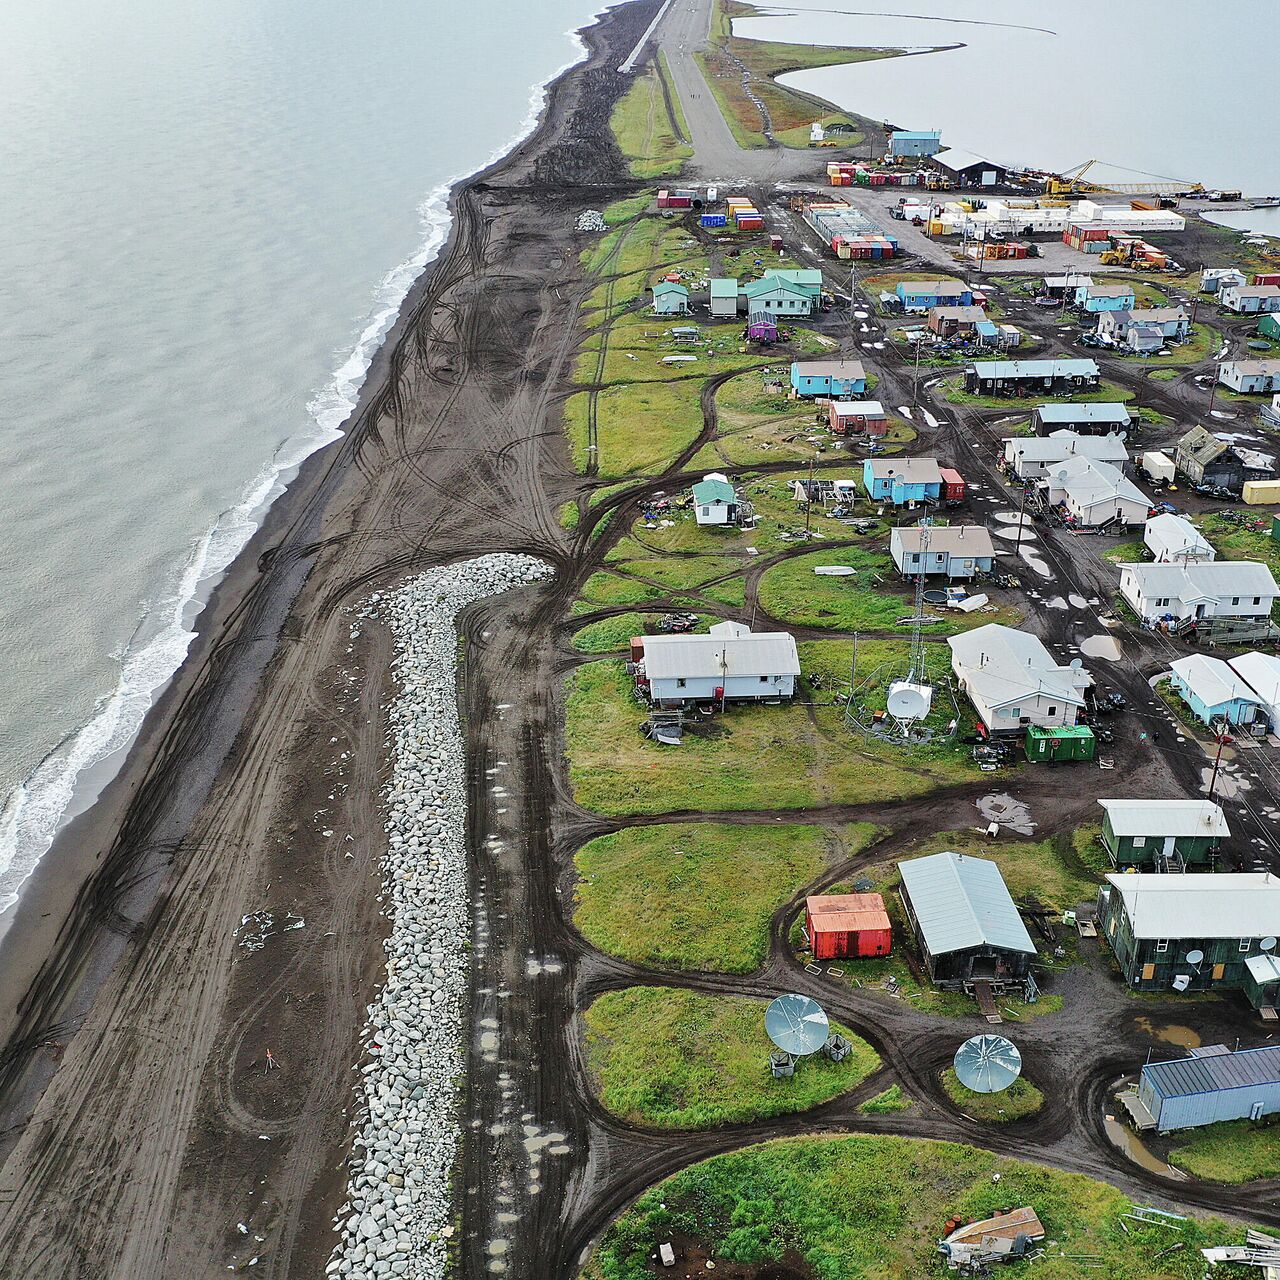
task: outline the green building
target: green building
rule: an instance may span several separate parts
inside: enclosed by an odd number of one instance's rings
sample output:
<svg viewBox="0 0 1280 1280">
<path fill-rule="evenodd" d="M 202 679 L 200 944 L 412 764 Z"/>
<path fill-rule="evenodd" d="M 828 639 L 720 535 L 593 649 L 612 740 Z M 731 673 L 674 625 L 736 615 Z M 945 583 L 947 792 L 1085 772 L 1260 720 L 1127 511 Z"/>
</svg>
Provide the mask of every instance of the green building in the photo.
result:
<svg viewBox="0 0 1280 1280">
<path fill-rule="evenodd" d="M 1114 954 L 1127 985 L 1136 990 L 1186 992 L 1245 990 L 1248 981 L 1270 1001 L 1275 985 L 1251 977 L 1249 963 L 1274 953 L 1280 928 L 1280 878 L 1266 872 L 1185 875 L 1162 873 L 1117 872 L 1108 874 L 1097 903 L 1097 927 Z"/>
<path fill-rule="evenodd" d="M 1256 327 L 1259 334 L 1271 340 L 1280 341 L 1280 314 L 1274 313 L 1267 313 L 1261 317 Z"/>
<path fill-rule="evenodd" d="M 1025 748 L 1028 761 L 1049 763 L 1061 761 L 1093 760 L 1096 753 L 1096 739 L 1091 728 L 1085 725 L 1042 727 L 1034 725 L 1028 727 L 1025 739 Z"/>
<path fill-rule="evenodd" d="M 1097 801 L 1104 810 L 1102 841 L 1113 865 L 1119 868 L 1143 868 L 1180 871 L 1190 866 L 1205 867 L 1216 861 L 1218 846 L 1230 833 L 1223 811 L 1215 802 L 1196 800 L 1125 800 L 1104 799 Z"/>
</svg>

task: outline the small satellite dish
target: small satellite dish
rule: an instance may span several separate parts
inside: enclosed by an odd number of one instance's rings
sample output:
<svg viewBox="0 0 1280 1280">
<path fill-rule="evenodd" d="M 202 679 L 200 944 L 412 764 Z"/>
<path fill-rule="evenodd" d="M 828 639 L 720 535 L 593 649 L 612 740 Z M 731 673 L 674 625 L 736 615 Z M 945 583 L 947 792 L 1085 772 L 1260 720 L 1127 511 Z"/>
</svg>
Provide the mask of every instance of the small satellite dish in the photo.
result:
<svg viewBox="0 0 1280 1280">
<path fill-rule="evenodd" d="M 915 683 L 907 680 L 896 680 L 889 685 L 886 706 L 889 714 L 900 720 L 920 720 L 928 715 L 931 705 L 933 691 L 929 686 Z"/>
<path fill-rule="evenodd" d="M 1022 1062 L 1020 1052 L 1014 1044 L 1004 1037 L 990 1034 L 981 1034 L 970 1038 L 959 1047 L 954 1057 L 954 1069 L 962 1085 L 974 1092 L 986 1094 L 1000 1092 L 1012 1085 L 1020 1075 Z"/>
<path fill-rule="evenodd" d="M 1175 991 L 1182 992 L 1186 991 L 1190 985 L 1191 979 L 1190 975 L 1184 974 L 1174 975 L 1172 982 L 1172 987 Z"/>
<path fill-rule="evenodd" d="M 1193 949 L 1187 952 L 1186 958 L 1187 962 L 1192 965 L 1199 965 L 1205 959 L 1203 951 L 1197 949 Z"/>
<path fill-rule="evenodd" d="M 1080 670 L 1083 665 L 1082 659 L 1078 658 L 1072 658 L 1069 664 L 1071 670 Z"/>
<path fill-rule="evenodd" d="M 784 1052 L 799 1056 L 811 1054 L 822 1048 L 829 1036 L 829 1021 L 822 1007 L 811 998 L 800 994 L 783 994 L 770 1003 L 765 1014 L 765 1029 L 771 1041 Z"/>
<path fill-rule="evenodd" d="M 1278 941 L 1272 935 L 1262 939 L 1260 943 L 1261 950 L 1265 952 L 1269 952 L 1274 950 Z"/>
</svg>

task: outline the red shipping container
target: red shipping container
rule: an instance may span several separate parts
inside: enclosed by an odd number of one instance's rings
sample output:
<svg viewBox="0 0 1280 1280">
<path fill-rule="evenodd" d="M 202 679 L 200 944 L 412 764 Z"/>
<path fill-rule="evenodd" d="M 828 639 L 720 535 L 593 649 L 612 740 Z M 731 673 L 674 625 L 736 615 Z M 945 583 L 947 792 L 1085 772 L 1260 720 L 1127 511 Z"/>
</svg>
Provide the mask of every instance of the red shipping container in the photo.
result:
<svg viewBox="0 0 1280 1280">
<path fill-rule="evenodd" d="M 958 503 L 964 500 L 966 493 L 966 485 L 961 475 L 956 470 L 944 467 L 939 469 L 944 484 L 944 500 L 949 503 Z"/>
<path fill-rule="evenodd" d="M 1270 285 L 1280 285 L 1280 272 L 1272 272 L 1268 273 L 1258 273 L 1254 275 L 1253 283 L 1255 286 Z"/>
<path fill-rule="evenodd" d="M 819 895 L 806 899 L 806 925 L 815 959 L 825 960 L 846 957 L 866 957 L 883 956 L 890 953 L 892 944 L 891 925 L 880 894 L 861 894 Z"/>
<path fill-rule="evenodd" d="M 658 209 L 664 209 L 670 207 L 670 199 L 668 190 L 661 190 L 658 192 L 657 205 Z"/>
</svg>

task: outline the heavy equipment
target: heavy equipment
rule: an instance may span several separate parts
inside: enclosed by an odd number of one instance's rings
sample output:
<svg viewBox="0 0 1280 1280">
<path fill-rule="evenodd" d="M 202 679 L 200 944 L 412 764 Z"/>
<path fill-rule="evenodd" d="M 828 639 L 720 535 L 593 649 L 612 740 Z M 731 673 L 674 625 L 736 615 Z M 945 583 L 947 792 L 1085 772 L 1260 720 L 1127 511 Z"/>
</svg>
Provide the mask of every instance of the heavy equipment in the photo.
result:
<svg viewBox="0 0 1280 1280">
<path fill-rule="evenodd" d="M 1182 182 L 1170 179 L 1160 179 L 1143 183 L 1115 183 L 1107 181 L 1089 182 L 1084 175 L 1095 165 L 1101 163 L 1096 159 L 1092 159 L 1060 174 L 1048 176 L 1045 189 L 1047 195 L 1064 195 L 1098 193 L 1110 193 L 1134 195 L 1181 195 L 1204 194 L 1205 188 L 1200 182 Z"/>
</svg>

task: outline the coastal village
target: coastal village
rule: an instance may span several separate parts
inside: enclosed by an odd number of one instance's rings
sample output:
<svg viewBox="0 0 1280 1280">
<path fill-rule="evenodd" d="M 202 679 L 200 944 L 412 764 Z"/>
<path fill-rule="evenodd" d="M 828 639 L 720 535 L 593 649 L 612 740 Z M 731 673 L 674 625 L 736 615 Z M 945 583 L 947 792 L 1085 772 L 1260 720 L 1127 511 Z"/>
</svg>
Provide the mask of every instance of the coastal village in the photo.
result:
<svg viewBox="0 0 1280 1280">
<path fill-rule="evenodd" d="M 352 1280 L 922 1280 L 953 1275 L 1059 1280 L 1277 1280 L 1280 1261 L 1280 240 L 1218 224 L 1280 199 L 1123 167 L 1158 162 L 1123 151 L 1061 170 L 1027 168 L 942 120 L 916 119 L 907 71 L 900 120 L 873 119 L 804 91 L 798 73 L 889 59 L 923 77 L 948 52 L 747 39 L 755 8 L 734 0 L 629 0 L 581 31 L 582 60 L 552 81 L 533 132 L 451 192 L 449 239 L 412 289 L 340 437 L 306 461 L 211 598 L 119 776 L 74 820 L 12 917 L 21 943 L 0 1070 L 0 1272 L 43 1280 L 231 1275 Z M 1092 83 L 1062 69 L 1062 134 Z"/>
<path fill-rule="evenodd" d="M 780 1202 L 743 1204 L 734 1179 L 795 1188 L 796 1168 L 877 1158 L 830 1133 L 925 1133 L 937 1108 L 964 1117 L 980 1144 L 1029 1156 L 1070 1110 L 1140 1193 L 1116 1219 L 1083 1227 L 1079 1202 L 1063 1213 L 994 1172 L 985 1192 L 932 1201 L 935 1260 L 884 1273 L 1180 1275 L 1280 1273 L 1280 1244 L 1250 1229 L 1197 1222 L 1192 1186 L 1239 1187 L 1238 1218 L 1250 1220 L 1250 1184 L 1280 1175 L 1280 947 L 1280 629 L 1273 616 L 1280 591 L 1280 257 L 1266 240 L 1224 232 L 1198 215 L 1241 196 L 1184 183 L 1024 171 L 949 145 L 944 130 L 908 131 L 813 108 L 769 81 L 782 103 L 763 101 L 730 5 L 716 5 L 711 52 L 694 57 L 743 151 L 789 149 L 784 180 L 736 181 L 698 164 L 700 124 L 671 51 L 659 50 L 613 115 L 620 147 L 653 183 L 607 207 L 581 261 L 599 283 L 582 306 L 585 340 L 565 425 L 578 467 L 595 484 L 561 514 L 602 548 L 572 613 L 577 663 L 567 681 L 566 757 L 577 803 L 627 823 L 577 851 L 573 921 L 590 943 L 645 979 L 599 992 L 580 1012 L 588 1073 L 607 1113 L 647 1132 L 750 1131 L 784 1114 L 819 1136 L 691 1167 L 643 1198 L 607 1231 L 589 1275 L 879 1275 L 863 1233 L 796 1231 Z M 1065 1068 L 1054 1047 L 1078 1037 L 1089 1046 Z M 828 1267 L 814 1258 L 852 1238 L 864 1241 Z"/>
</svg>

